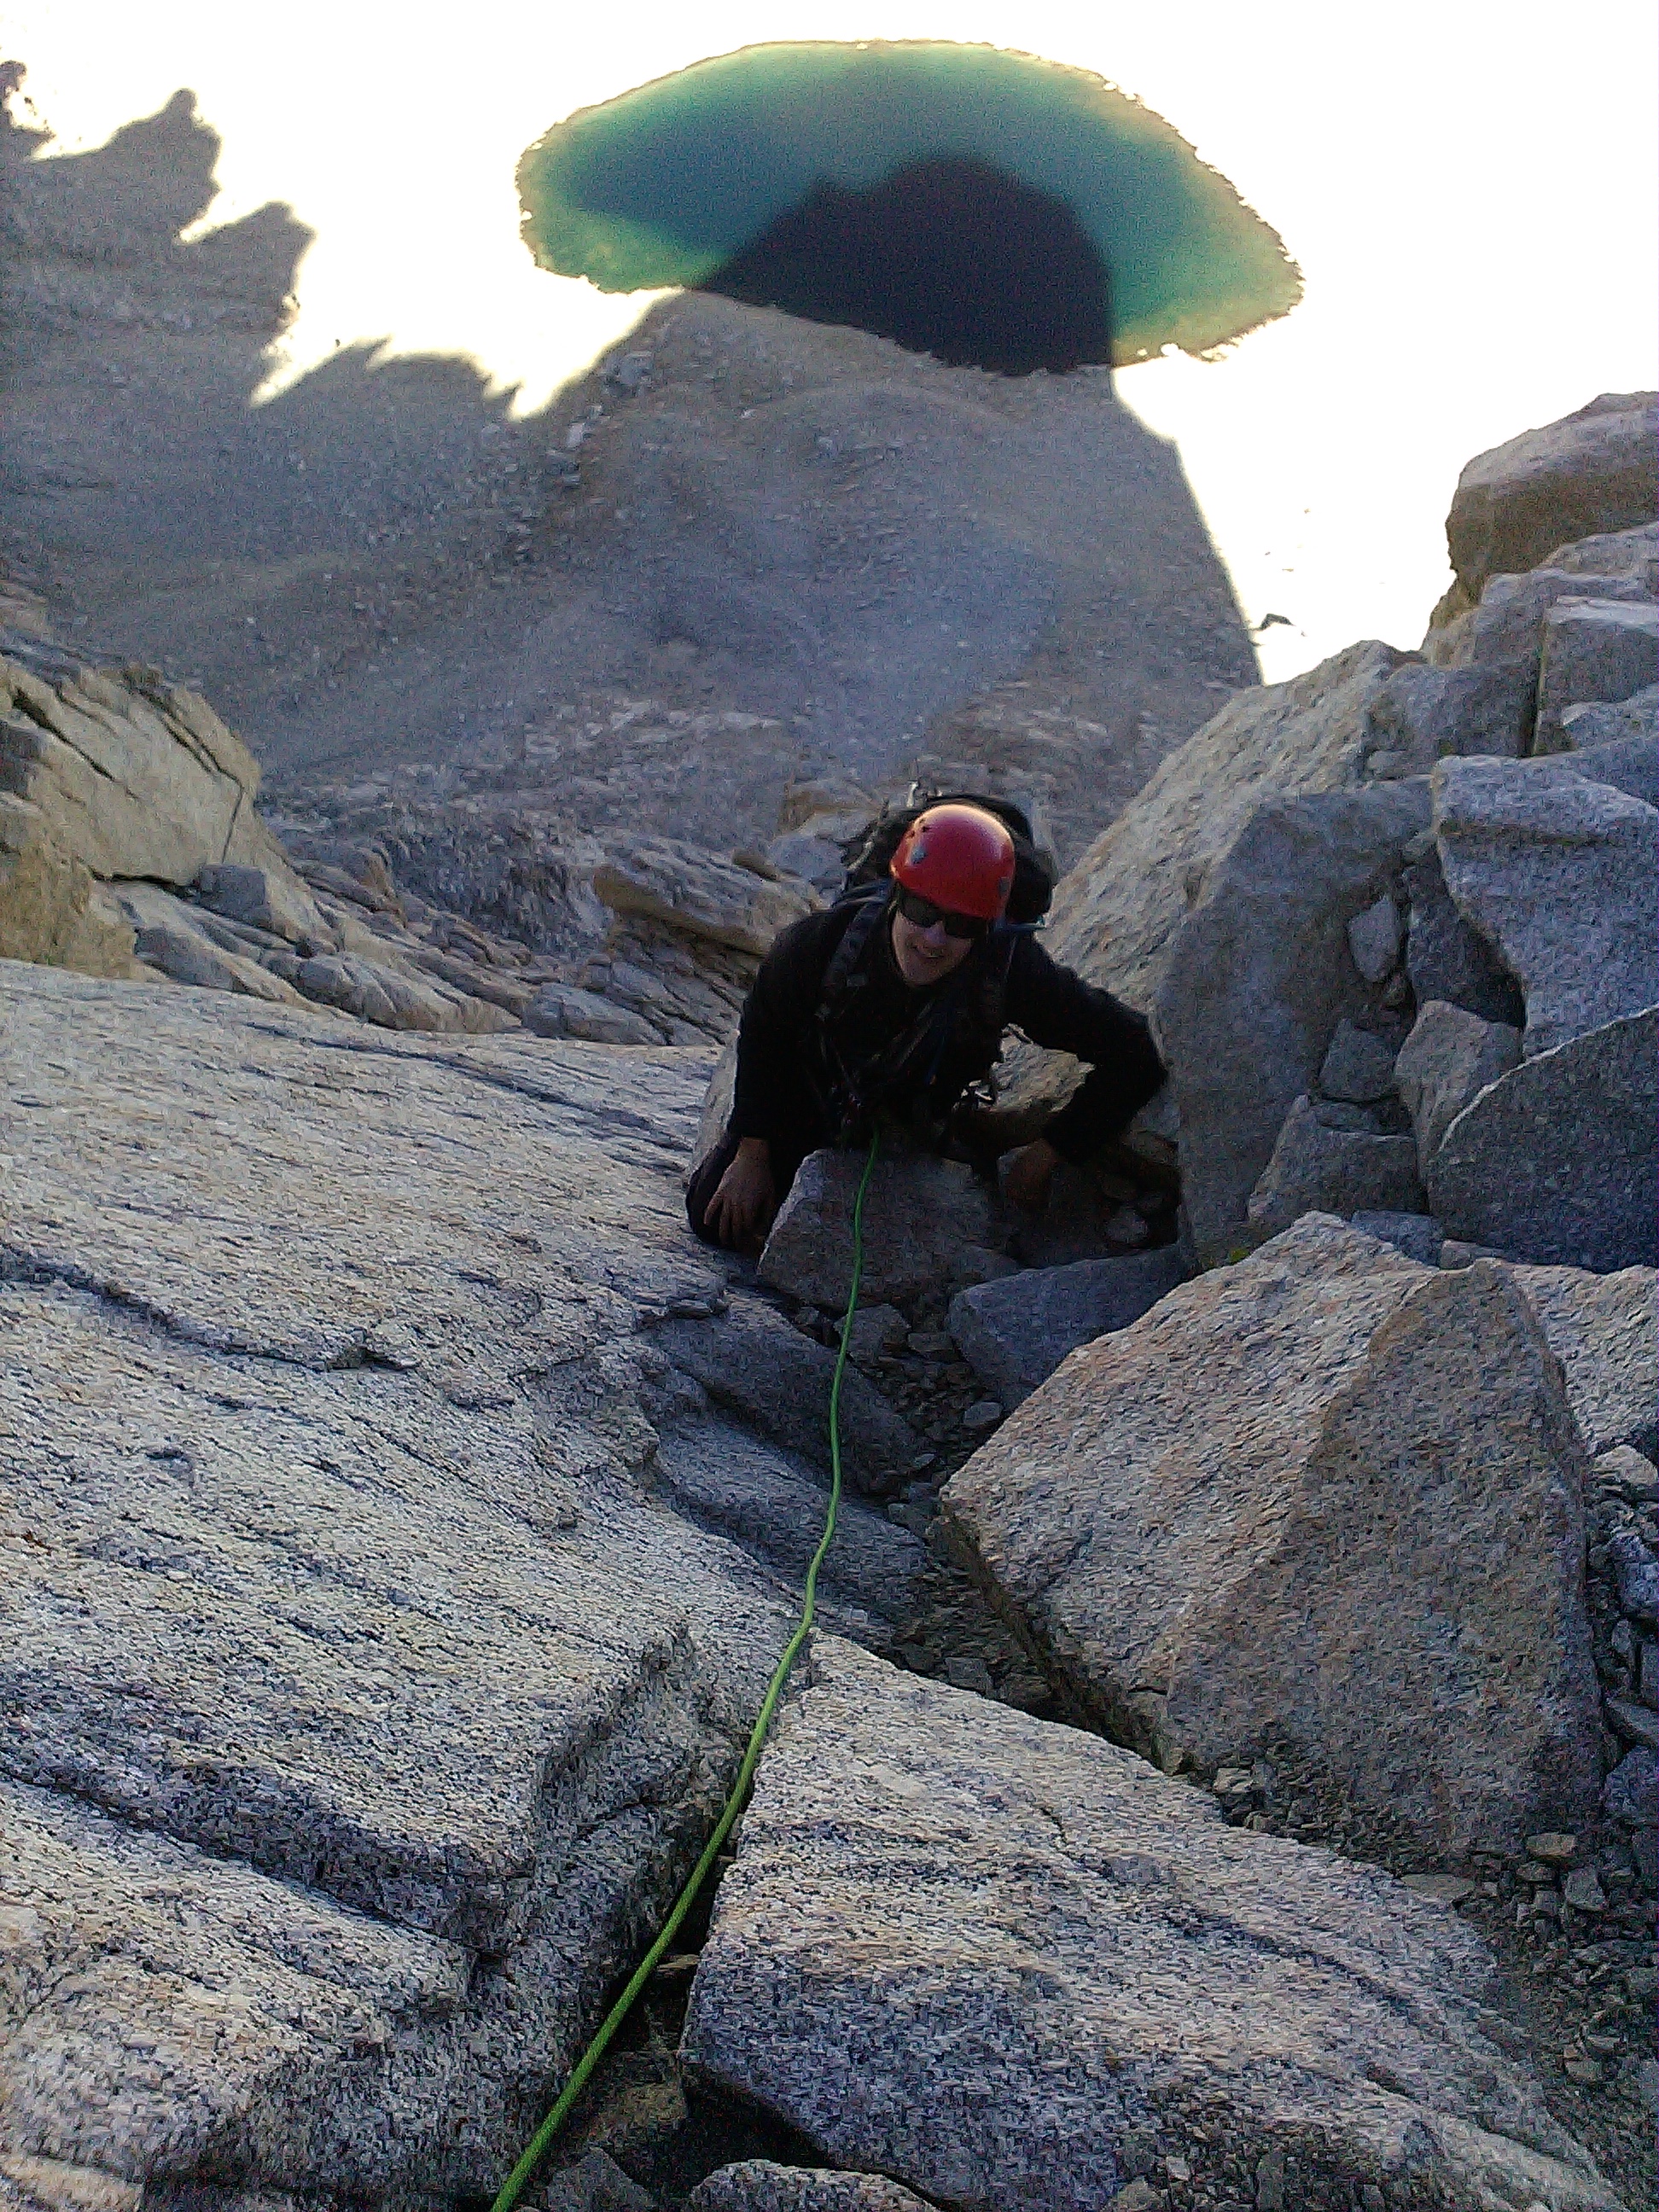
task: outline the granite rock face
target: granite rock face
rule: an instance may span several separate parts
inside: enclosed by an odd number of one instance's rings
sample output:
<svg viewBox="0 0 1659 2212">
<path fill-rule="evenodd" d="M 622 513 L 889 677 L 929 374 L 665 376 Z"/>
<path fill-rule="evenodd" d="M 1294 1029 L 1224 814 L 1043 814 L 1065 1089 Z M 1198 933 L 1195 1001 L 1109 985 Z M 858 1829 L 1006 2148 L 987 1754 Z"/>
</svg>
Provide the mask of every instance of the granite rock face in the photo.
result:
<svg viewBox="0 0 1659 2212">
<path fill-rule="evenodd" d="M 864 1258 L 861 1298 L 875 1304 L 951 1284 L 964 1247 L 994 1249 L 1006 1237 L 994 1198 L 964 1164 L 923 1155 L 878 1157 L 870 1184 L 864 1220 Z M 853 1202 L 866 1166 L 864 1153 L 823 1149 L 805 1159 L 775 1220 L 758 1263 L 759 1279 L 772 1288 L 835 1313 L 844 1309 L 851 1281 Z"/>
<path fill-rule="evenodd" d="M 1445 762 L 1434 777 L 1434 830 L 1449 891 L 1465 917 L 1482 933 L 1520 983 L 1527 1006 L 1524 1048 L 1528 1058 L 1654 1004 L 1659 990 L 1655 971 L 1659 923 L 1655 872 L 1659 869 L 1659 811 L 1551 761 L 1510 763 L 1477 760 Z"/>
<path fill-rule="evenodd" d="M 1350 2204 L 1363 2185 L 1443 2193 L 1444 2201 L 1613 2210 L 1616 2200 L 1486 2033 L 1486 1956 L 1468 1929 L 1376 1869 L 1228 1828 L 1209 1795 L 1164 1778 L 1113 1745 L 899 1673 L 846 1645 L 817 1641 L 810 1681 L 779 1719 L 695 1981 L 682 2051 L 696 2071 L 781 2114 L 843 2166 L 877 2169 L 939 2204 L 1063 2212 L 1107 2205 L 1128 2180 L 1133 2146 L 1149 2134 L 1189 2160 L 1198 2184 L 1226 2202 L 1244 2200 L 1264 2155 L 1284 2159 L 1291 2201 L 1316 2212 Z"/>
<path fill-rule="evenodd" d="M 1183 1198 L 1197 1255 L 1206 1265 L 1254 1240 L 1246 1206 L 1295 1099 L 1311 1090 L 1340 1019 L 1370 1014 L 1376 997 L 1355 965 L 1346 936 L 1349 921 L 1372 906 L 1399 869 L 1403 846 L 1427 821 L 1428 795 L 1420 782 L 1264 802 L 1212 871 L 1175 941 L 1155 1006 L 1155 1024 L 1180 1109 Z M 1408 1204 L 1377 1191 L 1355 1204 Z"/>
<path fill-rule="evenodd" d="M 1063 1266 L 1030 1269 L 963 1291 L 951 1303 L 948 1329 L 963 1356 L 1005 1407 L 1025 1400 L 1077 1346 L 1137 1320 L 1188 1274 L 1176 1245 L 1131 1256 L 1081 1261 Z"/>
<path fill-rule="evenodd" d="M 1470 461 L 1462 471 L 1446 526 L 1451 565 L 1468 597 L 1477 599 L 1488 577 L 1533 569 L 1560 543 L 1650 523 L 1658 498 L 1654 394 L 1603 394 L 1571 416 L 1526 433 Z"/>
<path fill-rule="evenodd" d="M 1653 1264 L 1656 1254 L 1656 1188 L 1653 1139 L 1656 1110 L 1655 1013 L 1651 1010 L 1591 1030 L 1528 1060 L 1479 1094 L 1449 1126 L 1424 1172 L 1431 1210 L 1453 1237 L 1495 1248 L 1525 1261 L 1607 1271 Z"/>
<path fill-rule="evenodd" d="M 9 2142 L 21 2155 L 186 2187 L 224 2177 L 270 2198 L 346 2190 L 370 2202 L 489 2194 L 707 1832 L 793 1608 L 788 1580 L 673 1510 L 654 1474 L 653 1326 L 715 1310 L 724 1291 L 686 1235 L 677 1182 L 708 1060 L 504 1039 L 410 1041 L 286 1008 L 7 964 L 0 972 L 8 1199 L 0 1261 L 0 1455 L 8 1495 L 0 1644 L 7 1704 L 28 1721 L 0 1738 L 15 1932 L 7 2082 Z"/>
<path fill-rule="evenodd" d="M 1431 1271 L 1325 1217 L 1310 1216 L 1237 1266 L 1180 1288 L 1138 1324 L 1079 1351 L 951 1481 L 944 1498 L 956 1535 L 1036 1639 L 1079 1711 L 1170 1767 L 1184 1757 L 1204 1767 L 1285 1741 L 1320 1760 L 1358 1803 L 1389 1811 L 1442 1860 L 1461 1856 L 1472 1839 L 1571 1825 L 1592 1808 L 1598 1780 L 1598 1700 L 1583 1607 L 1583 1486 L 1588 1466 L 1554 1357 L 1516 1284 L 1491 1261 L 1452 1274 Z"/>
</svg>

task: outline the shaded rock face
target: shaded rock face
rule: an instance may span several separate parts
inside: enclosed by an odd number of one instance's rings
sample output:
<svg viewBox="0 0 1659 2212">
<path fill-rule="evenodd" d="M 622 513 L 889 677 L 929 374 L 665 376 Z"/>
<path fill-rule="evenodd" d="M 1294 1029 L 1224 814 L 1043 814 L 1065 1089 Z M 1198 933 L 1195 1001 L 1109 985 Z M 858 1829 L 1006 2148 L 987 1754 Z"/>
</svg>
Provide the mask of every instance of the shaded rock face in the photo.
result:
<svg viewBox="0 0 1659 2212">
<path fill-rule="evenodd" d="M 1416 783 L 1264 803 L 1211 874 L 1173 946 L 1156 1003 L 1156 1026 L 1180 1105 L 1183 1197 L 1194 1249 L 1206 1264 L 1259 1240 L 1247 1218 L 1249 1195 L 1269 1162 L 1287 1111 L 1314 1084 L 1340 1018 L 1370 1018 L 1381 1009 L 1378 988 L 1365 981 L 1353 960 L 1347 927 L 1387 890 L 1405 842 L 1427 818 L 1427 793 Z M 1413 1192 L 1391 1167 L 1355 1181 L 1353 1205 L 1409 1206 Z"/>
<path fill-rule="evenodd" d="M 355 345 L 253 410 L 307 234 L 272 207 L 185 245 L 178 235 L 210 203 L 217 142 L 182 96 L 93 153 L 28 160 L 25 133 L 1 143 L 9 206 L 10 458 L 27 511 L 27 561 L 116 649 L 191 670 L 279 777 L 337 761 L 353 775 L 395 760 L 451 761 L 550 731 L 585 693 L 611 688 L 696 714 L 717 707 L 780 720 L 807 754 L 899 780 L 934 730 L 963 751 L 962 711 L 989 704 L 1042 756 L 1053 714 L 1078 752 L 1066 780 L 1079 840 L 1092 834 L 1227 689 L 1255 679 L 1250 641 L 1172 450 L 1116 404 L 1108 370 L 1013 380 L 909 354 L 887 340 L 700 294 L 649 312 L 627 356 L 520 421 L 477 372 L 452 359 L 391 359 Z M 770 833 L 776 797 L 726 777 L 736 842 Z M 42 495 L 69 474 L 82 487 L 70 503 Z"/>
<path fill-rule="evenodd" d="M 1140 1255 L 1079 1261 L 1064 1266 L 1033 1269 L 966 1289 L 951 1302 L 949 1330 L 962 1352 L 1002 1405 L 1012 1407 L 1030 1395 L 1077 1346 L 1137 1320 L 1189 1273 L 1176 1247 L 1166 1246 Z"/>
<path fill-rule="evenodd" d="M 1146 1319 L 1076 1353 L 947 1486 L 945 1505 L 957 1536 L 1051 1657 L 1079 1709 L 1170 1766 L 1184 1758 L 1207 1767 L 1279 1739 L 1317 1753 L 1358 1802 L 1391 1812 L 1438 1858 L 1459 1857 L 1477 1837 L 1518 1839 L 1530 1826 L 1571 1826 L 1593 1808 L 1599 1770 L 1595 1686 L 1583 1607 L 1584 1455 L 1554 1358 L 1518 1285 L 1490 1262 L 1453 1274 L 1424 1270 L 1387 1247 L 1316 1214 L 1232 1267 L 1171 1292 Z"/>
<path fill-rule="evenodd" d="M 788 1623 L 792 1584 L 732 1540 L 689 1523 L 656 1467 L 659 1427 L 683 1416 L 654 1328 L 691 1327 L 725 1297 L 684 1227 L 677 1174 L 693 1128 L 707 1059 L 507 1039 L 436 1043 L 347 1029 L 314 1013 L 7 965 L 0 972 L 9 1190 L 0 1263 L 0 1454 L 10 1499 L 1 1605 L 6 1702 L 28 1717 L 0 1751 L 17 1929 L 7 2074 L 9 2142 L 31 2156 L 117 2175 L 234 2176 L 255 2194 L 343 2187 L 369 2201 L 489 2193 L 706 1833 Z"/>
<path fill-rule="evenodd" d="M 1652 393 L 1604 394 L 1571 416 L 1516 438 L 1472 460 L 1462 472 L 1447 523 L 1449 556 L 1468 604 L 1478 600 L 1489 577 L 1528 570 L 1543 562 L 1553 545 L 1650 523 L 1659 495 L 1655 459 L 1656 401 Z"/>
<path fill-rule="evenodd" d="M 811 1680 L 781 1717 L 696 1976 L 682 2051 L 696 2070 L 783 2114 L 842 2165 L 880 2170 L 935 2202 L 1061 2211 L 1111 2202 L 1146 2140 L 1187 2159 L 1204 2188 L 1238 2202 L 1267 2154 L 1282 2160 L 1294 2203 L 1346 2206 L 1361 2184 L 1444 2191 L 1446 2200 L 1613 2207 L 1615 2200 L 1485 2032 L 1486 1957 L 1461 1924 L 1376 1870 L 1227 1828 L 1209 1795 L 1163 1778 L 1116 1747 L 914 1679 L 824 1638 L 814 1646 Z M 1194 1987 L 1206 1993 L 1201 2021 L 1188 2008 Z"/>
</svg>

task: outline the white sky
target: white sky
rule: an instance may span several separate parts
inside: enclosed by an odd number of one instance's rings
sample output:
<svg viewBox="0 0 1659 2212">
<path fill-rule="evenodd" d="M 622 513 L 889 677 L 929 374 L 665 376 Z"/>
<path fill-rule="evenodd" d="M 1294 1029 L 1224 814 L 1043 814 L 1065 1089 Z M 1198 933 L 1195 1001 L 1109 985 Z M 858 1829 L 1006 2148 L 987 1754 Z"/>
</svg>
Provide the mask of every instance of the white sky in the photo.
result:
<svg viewBox="0 0 1659 2212">
<path fill-rule="evenodd" d="M 519 243 L 513 169 L 522 147 L 563 114 L 702 58 L 761 40 L 890 36 L 988 40 L 1096 70 L 1164 115 L 1283 235 L 1308 280 L 1304 304 L 1216 365 L 1171 359 L 1122 373 L 1120 395 L 1156 429 L 1173 438 L 1250 620 L 1272 609 L 1293 619 L 1261 641 L 1268 678 L 1290 675 L 1360 635 L 1414 645 L 1446 580 L 1442 521 L 1459 468 L 1472 454 L 1609 391 L 1653 386 L 1659 307 L 1655 88 L 1659 38 L 1650 0 L 1610 0 L 1574 20 L 1562 0 L 1403 0 L 1365 9 L 1320 0 L 1158 0 L 1115 8 L 1030 0 L 710 0 L 562 9 L 501 0 L 483 10 L 310 0 L 258 12 L 218 0 L 0 0 L 0 49 L 28 64 L 27 90 L 64 151 L 93 145 L 187 84 L 225 141 L 212 223 L 283 198 L 315 230 L 284 374 L 358 337 L 471 355 L 531 406 L 624 331 L 642 307 L 536 270 Z"/>
</svg>

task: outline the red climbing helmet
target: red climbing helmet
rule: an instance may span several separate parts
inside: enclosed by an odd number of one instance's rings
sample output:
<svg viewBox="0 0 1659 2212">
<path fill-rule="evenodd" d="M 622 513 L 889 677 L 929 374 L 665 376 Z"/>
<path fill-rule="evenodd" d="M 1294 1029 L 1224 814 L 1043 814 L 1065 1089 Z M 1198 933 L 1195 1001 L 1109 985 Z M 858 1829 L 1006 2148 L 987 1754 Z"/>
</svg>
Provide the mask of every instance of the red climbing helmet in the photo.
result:
<svg viewBox="0 0 1659 2212">
<path fill-rule="evenodd" d="M 1015 849 L 1010 832 L 1000 820 L 981 808 L 949 802 L 927 809 L 908 827 L 892 858 L 890 872 L 898 884 L 945 912 L 969 915 L 988 922 L 1000 921 L 1006 909 L 1015 873 Z"/>
</svg>

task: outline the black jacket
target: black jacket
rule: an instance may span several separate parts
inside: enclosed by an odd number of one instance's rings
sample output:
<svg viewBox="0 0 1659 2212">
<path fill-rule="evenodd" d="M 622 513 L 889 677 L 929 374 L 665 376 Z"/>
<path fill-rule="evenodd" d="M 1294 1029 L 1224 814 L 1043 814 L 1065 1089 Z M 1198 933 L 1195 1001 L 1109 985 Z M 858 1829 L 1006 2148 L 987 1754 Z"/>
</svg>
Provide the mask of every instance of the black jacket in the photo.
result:
<svg viewBox="0 0 1659 2212">
<path fill-rule="evenodd" d="M 992 1063 L 1000 1041 L 989 1006 L 1038 1046 L 1070 1053 L 1091 1068 L 1083 1085 L 1042 1133 L 1064 1158 L 1083 1159 L 1122 1128 L 1161 1085 L 1164 1073 L 1145 1018 L 1054 962 L 1031 933 L 988 941 L 949 977 L 923 991 L 905 985 L 893 957 L 886 919 L 877 925 L 857 965 L 857 985 L 836 995 L 828 1022 L 821 1018 L 826 969 L 860 908 L 850 902 L 803 919 L 781 933 L 762 964 L 742 1012 L 731 1137 L 764 1137 L 782 1152 L 797 1153 L 836 1139 L 844 1099 L 836 1094 L 836 1077 L 845 1071 L 856 1079 L 914 1029 L 920 1017 L 942 1000 L 932 1040 L 884 1103 L 902 1111 L 924 1103 L 934 1122 Z"/>
</svg>

